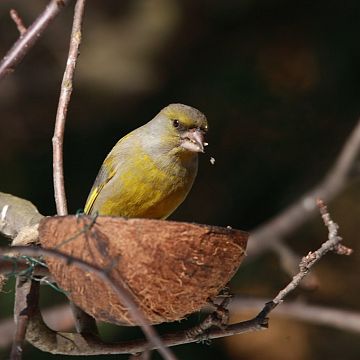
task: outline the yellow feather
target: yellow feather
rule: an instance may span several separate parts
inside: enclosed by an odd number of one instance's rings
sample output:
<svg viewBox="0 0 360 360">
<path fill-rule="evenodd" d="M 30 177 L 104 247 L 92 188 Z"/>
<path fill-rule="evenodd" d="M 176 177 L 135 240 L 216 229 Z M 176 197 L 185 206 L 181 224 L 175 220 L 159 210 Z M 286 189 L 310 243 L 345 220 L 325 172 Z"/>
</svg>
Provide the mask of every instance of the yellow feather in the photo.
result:
<svg viewBox="0 0 360 360">
<path fill-rule="evenodd" d="M 89 196 L 86 203 L 85 208 L 84 210 L 85 214 L 89 214 L 94 203 L 94 202 L 101 190 L 101 188 L 97 187 L 94 189 L 93 189 L 89 195 Z"/>
<path fill-rule="evenodd" d="M 91 214 L 94 203 L 101 191 L 104 187 L 111 179 L 116 173 L 116 172 L 112 164 L 114 160 L 112 155 L 109 155 L 105 160 L 102 166 L 93 186 L 86 202 L 85 208 L 84 210 L 85 214 Z"/>
</svg>

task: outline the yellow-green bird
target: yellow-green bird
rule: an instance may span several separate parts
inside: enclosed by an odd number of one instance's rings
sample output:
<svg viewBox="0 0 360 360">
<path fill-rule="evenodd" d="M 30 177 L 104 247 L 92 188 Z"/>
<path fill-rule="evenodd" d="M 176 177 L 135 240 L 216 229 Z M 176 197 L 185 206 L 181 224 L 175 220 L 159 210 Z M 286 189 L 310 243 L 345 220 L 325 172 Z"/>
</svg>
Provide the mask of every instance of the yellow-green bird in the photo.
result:
<svg viewBox="0 0 360 360">
<path fill-rule="evenodd" d="M 165 219 L 183 202 L 191 188 L 197 173 L 198 165 L 198 152 L 204 152 L 205 141 L 204 136 L 208 128 L 207 119 L 198 109 L 182 104 L 170 104 L 159 112 L 152 120 L 120 139 L 110 152 L 104 161 L 86 202 L 85 213 L 90 214 L 145 218 Z"/>
</svg>

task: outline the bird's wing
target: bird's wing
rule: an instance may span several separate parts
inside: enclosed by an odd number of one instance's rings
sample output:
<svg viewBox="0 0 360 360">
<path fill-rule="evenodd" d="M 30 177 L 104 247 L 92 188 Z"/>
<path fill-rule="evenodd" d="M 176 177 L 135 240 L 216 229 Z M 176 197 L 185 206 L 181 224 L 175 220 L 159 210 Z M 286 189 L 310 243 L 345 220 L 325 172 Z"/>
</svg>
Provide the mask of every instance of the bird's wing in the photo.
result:
<svg viewBox="0 0 360 360">
<path fill-rule="evenodd" d="M 84 211 L 86 214 L 90 214 L 92 211 L 94 203 L 102 189 L 112 178 L 115 175 L 116 171 L 113 165 L 114 163 L 114 159 L 112 155 L 109 155 L 105 160 L 101 167 L 99 172 L 96 178 L 90 193 L 87 199 Z"/>
</svg>

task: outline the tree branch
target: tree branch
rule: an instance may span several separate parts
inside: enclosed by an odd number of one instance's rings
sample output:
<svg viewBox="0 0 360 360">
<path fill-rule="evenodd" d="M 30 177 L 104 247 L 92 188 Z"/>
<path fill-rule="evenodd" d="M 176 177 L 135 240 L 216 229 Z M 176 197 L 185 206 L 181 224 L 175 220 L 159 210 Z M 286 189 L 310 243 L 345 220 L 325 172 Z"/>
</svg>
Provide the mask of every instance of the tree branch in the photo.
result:
<svg viewBox="0 0 360 360">
<path fill-rule="evenodd" d="M 67 215 L 67 204 L 65 192 L 63 162 L 63 146 L 66 117 L 73 87 L 73 79 L 81 42 L 82 32 L 82 24 L 85 4 L 87 0 L 77 0 L 75 7 L 72 29 L 70 39 L 70 43 L 68 56 L 62 82 L 57 112 L 53 138 L 52 137 L 53 151 L 53 171 L 54 193 L 57 211 L 58 215 Z M 95 320 L 71 302 L 70 304 L 76 320 L 76 328 L 79 333 L 87 332 L 97 334 L 97 329 Z"/>
<path fill-rule="evenodd" d="M 301 257 L 296 254 L 287 244 L 282 241 L 276 241 L 272 246 L 273 251 L 278 255 L 281 267 L 291 278 L 298 272 L 298 267 L 300 260 L 301 262 Z M 314 273 L 309 273 L 306 278 L 305 277 L 300 285 L 302 289 L 309 290 L 315 290 L 318 286 L 318 279 Z"/>
<path fill-rule="evenodd" d="M 74 318 L 70 308 L 68 304 L 64 304 L 44 309 L 42 312 L 45 321 L 51 329 L 55 329 L 58 331 L 69 331 L 74 325 Z M 14 318 L 8 318 L 0 320 L 0 348 L 4 348 L 8 347 L 11 343 L 13 339 L 13 334 L 15 330 Z"/>
<path fill-rule="evenodd" d="M 285 297 L 298 286 L 300 282 L 309 272 L 312 267 L 328 252 L 332 250 L 340 254 L 348 254 L 352 251 L 341 244 L 341 238 L 337 233 L 338 226 L 331 220 L 324 203 L 318 202 L 324 222 L 328 229 L 328 240 L 322 244 L 320 248 L 304 257 L 299 264 L 300 270 L 293 278 L 290 283 L 275 296 L 272 301 L 266 303 L 262 310 L 253 319 L 229 325 L 225 328 L 214 328 L 212 323 L 208 326 L 209 319 L 205 319 L 203 323 L 187 330 L 166 333 L 162 335 L 162 341 L 157 338 L 153 339 L 154 329 L 147 325 L 141 325 L 151 341 L 152 345 L 144 339 L 140 339 L 113 344 L 107 344 L 93 337 L 85 337 L 80 334 L 62 333 L 56 333 L 45 327 L 38 318 L 34 319 L 29 334 L 31 342 L 42 350 L 60 354 L 79 355 L 134 353 L 155 349 L 159 346 L 172 346 L 238 334 L 266 329 L 268 325 L 268 316 L 278 305 L 282 303 Z M 130 308 L 132 316 L 137 323 L 144 324 L 136 306 L 130 302 L 126 302 L 127 298 L 124 294 L 122 287 L 115 283 L 105 271 L 81 260 L 54 250 L 30 247 L 15 247 L 18 252 L 31 256 L 52 256 L 78 266 L 84 270 L 94 273 L 109 284 L 117 293 L 121 302 Z M 34 339 L 39 339 L 39 330 L 43 336 L 40 343 L 34 343 Z M 86 342 L 86 346 L 80 345 Z M 6 252 L 2 249 L 1 253 Z"/>
<path fill-rule="evenodd" d="M 342 246 L 343 247 L 340 243 L 342 239 L 337 235 L 338 226 L 332 221 L 325 205 L 321 200 L 318 200 L 318 205 L 326 227 L 328 227 L 328 240 L 324 243 L 323 243 L 319 249 L 313 252 L 309 252 L 305 257 L 303 257 L 299 265 L 300 271 L 295 275 L 290 283 L 282 290 L 278 294 L 272 301 L 269 306 L 275 307 L 282 302 L 285 297 L 298 286 L 300 282 L 308 273 L 311 267 L 315 265 L 325 254 L 331 250 L 338 252 L 339 247 Z M 350 255 L 352 251 L 351 249 L 345 248 L 349 251 L 340 254 L 346 255 Z"/>
<path fill-rule="evenodd" d="M 0 80 L 13 71 L 14 69 L 21 61 L 28 52 L 34 45 L 49 25 L 66 5 L 71 1 L 69 0 L 52 0 L 33 23 L 14 44 L 0 62 Z"/>
<path fill-rule="evenodd" d="M 64 183 L 63 164 L 63 146 L 64 132 L 67 112 L 73 87 L 73 78 L 78 56 L 82 33 L 81 31 L 85 2 L 85 0 L 77 0 L 74 13 L 74 17 L 70 41 L 70 44 L 65 71 L 63 77 L 56 118 L 54 133 L 52 140 L 53 146 L 53 167 L 54 187 L 56 206 L 58 215 L 67 215 L 67 208 Z"/>
<path fill-rule="evenodd" d="M 10 358 L 10 360 L 21 360 L 22 356 L 23 348 L 23 343 L 25 339 L 26 332 L 28 324 L 35 311 L 36 310 L 39 298 L 39 284 L 29 279 L 18 277 L 16 283 L 15 299 L 14 312 L 14 321 L 16 325 L 13 341 Z"/>
<path fill-rule="evenodd" d="M 270 248 L 277 242 L 282 240 L 297 228 L 306 222 L 316 211 L 316 199 L 320 198 L 327 202 L 334 198 L 344 187 L 348 183 L 350 171 L 360 150 L 360 120 L 359 120 L 342 149 L 334 165 L 330 170 L 321 183 L 308 192 L 298 200 L 270 220 L 260 226 L 251 233 L 247 250 L 248 254 L 248 260 L 259 255 Z"/>
<path fill-rule="evenodd" d="M 21 276 L 25 275 L 29 272 L 33 272 L 33 276 L 38 276 L 45 277 L 51 276 L 47 267 L 42 266 L 39 264 L 35 267 L 32 268 L 32 266 L 24 260 L 20 262 L 18 258 L 11 256 L 6 257 L 2 256 L 0 264 L 0 274 L 3 274 L 7 276 Z"/>
<path fill-rule="evenodd" d="M 306 323 L 323 325 L 342 330 L 360 333 L 360 312 L 319 305 L 314 305 L 299 301 L 286 301 L 274 310 L 274 314 L 288 318 L 308 322 Z M 58 331 L 64 331 L 70 329 L 74 324 L 74 320 L 68 305 L 61 305 L 55 307 L 47 308 L 42 312 L 45 320 L 49 327 Z M 263 298 L 255 298 L 251 297 L 235 296 L 231 301 L 229 308 L 230 313 L 234 315 L 240 313 L 250 311 L 255 311 L 263 306 L 268 300 Z M 15 329 L 13 319 L 9 319 L 0 321 L 0 348 L 6 348 L 11 342 L 11 335 Z"/>
<path fill-rule="evenodd" d="M 51 256 L 66 261 L 67 264 L 77 265 L 84 270 L 96 274 L 100 279 L 109 284 L 118 296 L 120 301 L 128 308 L 135 322 L 141 324 L 140 326 L 144 332 L 151 344 L 153 344 L 153 348 L 157 349 L 165 359 L 172 360 L 176 359 L 170 350 L 165 347 L 155 330 L 151 325 L 149 325 L 137 307 L 136 303 L 133 301 L 131 293 L 126 288 L 123 284 L 115 283 L 109 274 L 103 269 L 90 264 L 82 260 L 62 253 L 56 250 L 39 248 L 40 247 L 13 246 L 12 249 L 22 254 L 30 256 Z M 3 250 L 0 253 L 9 252 L 9 249 Z"/>
<path fill-rule="evenodd" d="M 10 16 L 16 25 L 18 30 L 20 34 L 20 36 L 23 36 L 27 30 L 25 25 L 24 24 L 22 19 L 19 15 L 15 9 L 11 9 L 10 12 Z"/>
<path fill-rule="evenodd" d="M 328 307 L 309 304 L 298 301 L 292 301 L 290 302 L 285 302 L 274 311 L 274 314 L 308 322 L 308 323 L 326 325 L 338 329 L 350 331 L 357 333 L 360 333 L 360 314 L 359 312 L 340 309 Z M 267 300 L 259 298 L 246 298 L 238 296 L 235 296 L 230 304 L 229 309 L 232 314 L 250 310 L 255 310 L 262 306 Z"/>
</svg>

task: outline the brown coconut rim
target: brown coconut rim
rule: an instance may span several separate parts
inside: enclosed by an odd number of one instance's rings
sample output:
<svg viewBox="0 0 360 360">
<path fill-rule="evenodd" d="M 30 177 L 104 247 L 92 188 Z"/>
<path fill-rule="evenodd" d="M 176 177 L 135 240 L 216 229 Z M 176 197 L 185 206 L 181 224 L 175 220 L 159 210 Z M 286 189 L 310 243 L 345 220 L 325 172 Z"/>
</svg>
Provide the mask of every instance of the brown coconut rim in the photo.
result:
<svg viewBox="0 0 360 360">
<path fill-rule="evenodd" d="M 244 256 L 248 234 L 242 231 L 226 228 L 178 222 L 144 219 L 128 219 L 112 217 L 97 217 L 95 222 L 90 216 L 45 217 L 40 224 L 39 231 L 41 244 L 45 248 L 56 248 L 62 252 L 81 259 L 102 268 L 111 269 L 111 276 L 116 280 L 122 278 L 127 284 L 144 315 L 151 324 L 179 320 L 203 307 L 209 298 L 215 297 L 226 285 L 238 268 Z M 135 325 L 126 309 L 119 301 L 113 290 L 105 283 L 92 274 L 56 258 L 46 258 L 47 264 L 59 286 L 67 292 L 71 300 L 97 320 L 124 325 Z"/>
</svg>

